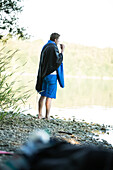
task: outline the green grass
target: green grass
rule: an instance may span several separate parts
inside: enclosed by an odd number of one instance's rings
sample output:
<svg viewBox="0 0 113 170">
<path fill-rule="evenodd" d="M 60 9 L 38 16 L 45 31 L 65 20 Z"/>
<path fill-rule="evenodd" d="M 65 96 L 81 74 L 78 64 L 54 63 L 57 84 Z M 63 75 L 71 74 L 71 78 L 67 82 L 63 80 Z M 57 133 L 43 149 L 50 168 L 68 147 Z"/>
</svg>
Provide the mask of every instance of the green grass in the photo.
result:
<svg viewBox="0 0 113 170">
<path fill-rule="evenodd" d="M 5 52 L 6 48 L 1 48 L 0 51 L 0 120 L 2 120 L 8 113 L 10 109 L 13 110 L 12 118 L 13 117 L 19 114 L 20 114 L 20 109 L 21 111 L 20 105 L 25 103 L 30 96 L 30 94 L 28 94 L 28 89 L 23 95 L 22 90 L 25 89 L 24 86 L 21 85 L 17 87 L 17 85 L 16 78 L 18 77 L 17 75 L 14 79 L 14 73 L 18 71 L 18 65 L 16 62 L 15 64 L 17 64 L 17 68 L 14 69 L 13 64 L 11 68 L 11 61 L 15 61 L 15 57 L 17 50 L 13 51 L 6 51 Z M 22 66 L 21 64 L 21 68 L 22 70 Z M 29 91 L 30 93 L 30 90 Z"/>
</svg>

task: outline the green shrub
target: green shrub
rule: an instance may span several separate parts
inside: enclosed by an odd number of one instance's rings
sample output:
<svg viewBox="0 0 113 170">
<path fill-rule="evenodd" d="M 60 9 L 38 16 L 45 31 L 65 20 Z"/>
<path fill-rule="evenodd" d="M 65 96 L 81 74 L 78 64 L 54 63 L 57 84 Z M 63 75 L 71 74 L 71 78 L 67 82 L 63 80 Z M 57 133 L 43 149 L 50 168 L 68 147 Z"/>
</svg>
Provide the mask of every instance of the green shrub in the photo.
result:
<svg viewBox="0 0 113 170">
<path fill-rule="evenodd" d="M 26 87 L 20 86 L 22 87 L 15 88 L 17 87 L 16 82 L 17 84 L 16 80 L 12 80 L 13 75 L 14 75 L 18 68 L 17 68 L 12 72 L 11 73 L 11 68 L 10 63 L 15 54 L 19 51 L 18 50 L 14 51 L 14 52 L 10 50 L 6 52 L 3 51 L 5 51 L 3 47 L 0 51 L 0 120 L 4 118 L 8 113 L 12 113 L 11 117 L 13 117 L 19 114 L 21 110 L 20 104 L 25 104 L 25 103 L 30 96 L 30 95 L 29 91 L 25 91 L 27 92 L 23 95 L 22 93 L 22 89 Z"/>
</svg>

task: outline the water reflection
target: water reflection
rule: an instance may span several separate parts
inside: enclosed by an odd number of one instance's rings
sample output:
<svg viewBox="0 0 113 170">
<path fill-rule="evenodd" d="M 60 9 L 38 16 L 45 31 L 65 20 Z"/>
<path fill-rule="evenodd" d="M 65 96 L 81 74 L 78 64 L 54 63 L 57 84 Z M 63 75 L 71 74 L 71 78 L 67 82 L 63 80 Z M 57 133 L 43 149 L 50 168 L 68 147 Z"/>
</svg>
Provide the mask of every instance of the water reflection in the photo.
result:
<svg viewBox="0 0 113 170">
<path fill-rule="evenodd" d="M 84 106 L 97 105 L 101 106 L 112 107 L 113 105 L 113 81 L 111 80 L 101 80 L 85 79 L 81 79 L 67 78 L 65 83 L 66 85 L 66 87 L 64 89 L 58 88 L 58 92 L 57 99 L 54 105 L 60 107 L 72 107 L 70 108 L 77 106 Z"/>
<path fill-rule="evenodd" d="M 95 121 L 98 123 L 108 123 L 113 124 L 111 119 L 113 111 L 113 80 L 101 80 L 87 79 L 65 78 L 65 87 L 63 90 L 58 84 L 57 99 L 53 100 L 51 114 L 54 115 L 58 115 L 69 118 L 70 117 L 74 116 L 79 119 L 85 119 L 85 120 L 94 122 Z M 32 75 L 24 75 L 19 77 L 18 75 L 18 80 L 20 77 L 21 81 L 21 85 L 25 85 L 29 89 L 31 89 L 32 93 L 32 94 L 27 103 L 25 107 L 30 108 L 32 112 L 36 113 L 37 115 L 37 104 L 39 96 L 35 90 L 35 88 L 36 76 Z M 22 92 L 25 93 L 25 91 Z"/>
</svg>

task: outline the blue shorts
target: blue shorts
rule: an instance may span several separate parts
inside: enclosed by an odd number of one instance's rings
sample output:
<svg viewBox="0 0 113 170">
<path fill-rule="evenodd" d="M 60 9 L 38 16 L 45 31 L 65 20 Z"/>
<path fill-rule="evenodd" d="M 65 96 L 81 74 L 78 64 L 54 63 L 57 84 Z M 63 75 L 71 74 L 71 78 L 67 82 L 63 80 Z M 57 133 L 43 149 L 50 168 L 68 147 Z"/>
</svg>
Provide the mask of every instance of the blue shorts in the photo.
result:
<svg viewBox="0 0 113 170">
<path fill-rule="evenodd" d="M 46 96 L 47 97 L 56 99 L 57 85 L 57 75 L 48 75 L 43 79 L 42 86 L 42 91 L 41 94 L 40 92 L 41 96 Z"/>
</svg>

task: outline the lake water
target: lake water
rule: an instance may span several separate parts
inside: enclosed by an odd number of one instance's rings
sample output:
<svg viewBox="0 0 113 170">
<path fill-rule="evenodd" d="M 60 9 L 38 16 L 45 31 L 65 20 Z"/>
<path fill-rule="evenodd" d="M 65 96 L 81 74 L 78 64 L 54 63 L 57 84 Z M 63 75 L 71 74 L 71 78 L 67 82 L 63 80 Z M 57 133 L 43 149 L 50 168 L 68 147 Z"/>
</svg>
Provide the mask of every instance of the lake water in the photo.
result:
<svg viewBox="0 0 113 170">
<path fill-rule="evenodd" d="M 63 117 L 67 119 L 73 117 L 74 115 L 76 119 L 83 119 L 89 122 L 93 122 L 103 124 L 108 124 L 113 125 L 112 116 L 113 118 L 113 80 L 94 79 L 90 79 L 77 77 L 74 78 L 70 77 L 65 77 L 65 88 L 61 89 L 58 83 L 57 98 L 58 99 L 53 99 L 52 104 L 51 115 L 56 116 L 54 115 L 58 115 L 58 117 Z M 37 77 L 32 74 L 30 75 L 23 75 L 23 79 L 20 75 L 21 81 L 21 85 L 25 85 L 29 89 L 31 89 L 32 94 L 27 103 L 25 107 L 27 107 L 32 114 L 36 115 L 38 111 L 37 106 L 38 98 L 41 96 L 34 90 L 35 86 L 36 78 Z M 45 109 L 44 107 L 43 111 L 43 115 L 44 115 Z"/>
</svg>

